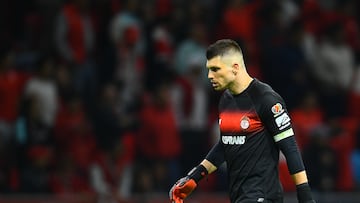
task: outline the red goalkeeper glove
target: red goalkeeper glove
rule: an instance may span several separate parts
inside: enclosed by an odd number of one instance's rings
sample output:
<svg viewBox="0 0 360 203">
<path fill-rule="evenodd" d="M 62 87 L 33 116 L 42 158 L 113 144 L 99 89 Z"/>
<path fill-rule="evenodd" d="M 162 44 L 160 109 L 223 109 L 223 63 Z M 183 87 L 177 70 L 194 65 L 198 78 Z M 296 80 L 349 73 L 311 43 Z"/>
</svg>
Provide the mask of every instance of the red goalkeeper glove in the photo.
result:
<svg viewBox="0 0 360 203">
<path fill-rule="evenodd" d="M 177 181 L 175 185 L 171 188 L 169 195 L 172 202 L 173 203 L 183 203 L 183 199 L 184 199 L 189 195 L 190 195 L 193 190 L 197 187 L 197 182 L 196 184 L 195 180 L 191 179 L 187 176 L 186 176 Z"/>
<path fill-rule="evenodd" d="M 193 190 L 197 187 L 197 182 L 201 180 L 204 176 L 208 174 L 208 173 L 205 167 L 201 165 L 199 165 L 189 172 L 187 176 L 182 178 L 176 182 L 169 192 L 169 197 L 171 202 L 174 203 L 183 203 L 183 201 L 186 197 L 190 195 Z"/>
</svg>

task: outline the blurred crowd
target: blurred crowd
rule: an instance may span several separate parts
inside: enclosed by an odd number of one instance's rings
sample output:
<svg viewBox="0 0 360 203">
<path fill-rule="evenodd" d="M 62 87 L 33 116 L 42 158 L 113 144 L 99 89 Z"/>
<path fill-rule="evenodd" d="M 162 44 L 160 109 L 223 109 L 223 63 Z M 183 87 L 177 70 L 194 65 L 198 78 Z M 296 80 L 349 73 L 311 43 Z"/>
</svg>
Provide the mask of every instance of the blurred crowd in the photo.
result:
<svg viewBox="0 0 360 203">
<path fill-rule="evenodd" d="M 312 188 L 316 191 L 360 191 L 360 23 L 359 2 L 354 0 L 134 0 L 4 0 L 0 4 L 0 167 L 0 193 L 13 194 L 23 193 L 36 194 L 81 194 L 96 195 L 101 201 L 110 202 L 128 198 L 135 194 L 165 193 L 177 179 L 199 163 L 218 138 L 217 102 L 221 93 L 214 92 L 207 80 L 205 51 L 208 45 L 218 39 L 231 38 L 237 41 L 242 47 L 248 72 L 254 77 L 270 84 L 285 100 L 292 119 L 297 141 L 302 153 Z M 208 191 L 226 191 L 225 166 L 201 184 L 199 190 Z M 285 191 L 294 191 L 294 187 L 287 170 L 285 162 L 282 158 L 279 166 Z"/>
</svg>

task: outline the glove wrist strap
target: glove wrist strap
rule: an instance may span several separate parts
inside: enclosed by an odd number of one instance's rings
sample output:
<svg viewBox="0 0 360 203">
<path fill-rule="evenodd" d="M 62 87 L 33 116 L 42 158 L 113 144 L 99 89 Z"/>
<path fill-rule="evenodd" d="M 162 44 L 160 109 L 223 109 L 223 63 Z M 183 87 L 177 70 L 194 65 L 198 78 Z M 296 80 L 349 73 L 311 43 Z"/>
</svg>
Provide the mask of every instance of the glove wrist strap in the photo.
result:
<svg viewBox="0 0 360 203">
<path fill-rule="evenodd" d="M 308 183 L 304 183 L 296 186 L 297 194 L 298 199 L 300 203 L 307 202 L 312 202 L 313 199 L 312 196 L 310 187 Z"/>
<path fill-rule="evenodd" d="M 187 175 L 189 178 L 194 179 L 197 184 L 201 179 L 207 175 L 208 175 L 208 171 L 207 170 L 204 166 L 200 164 L 200 165 L 197 166 L 192 169 Z"/>
</svg>

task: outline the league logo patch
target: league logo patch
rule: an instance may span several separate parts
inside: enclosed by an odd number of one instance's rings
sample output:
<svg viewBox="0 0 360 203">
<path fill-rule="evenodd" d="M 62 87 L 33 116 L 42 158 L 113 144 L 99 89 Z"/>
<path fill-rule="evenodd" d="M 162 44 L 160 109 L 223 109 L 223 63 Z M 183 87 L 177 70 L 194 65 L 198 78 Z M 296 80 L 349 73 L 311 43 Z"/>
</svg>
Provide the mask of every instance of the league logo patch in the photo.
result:
<svg viewBox="0 0 360 203">
<path fill-rule="evenodd" d="M 284 111 L 283 110 L 281 103 L 280 105 L 280 103 L 276 103 L 273 107 L 272 105 L 271 111 L 274 112 L 272 113 L 276 115 Z"/>
<path fill-rule="evenodd" d="M 241 128 L 244 129 L 244 130 L 249 128 L 250 124 L 250 119 L 246 116 L 245 116 L 241 119 L 240 124 Z"/>
</svg>

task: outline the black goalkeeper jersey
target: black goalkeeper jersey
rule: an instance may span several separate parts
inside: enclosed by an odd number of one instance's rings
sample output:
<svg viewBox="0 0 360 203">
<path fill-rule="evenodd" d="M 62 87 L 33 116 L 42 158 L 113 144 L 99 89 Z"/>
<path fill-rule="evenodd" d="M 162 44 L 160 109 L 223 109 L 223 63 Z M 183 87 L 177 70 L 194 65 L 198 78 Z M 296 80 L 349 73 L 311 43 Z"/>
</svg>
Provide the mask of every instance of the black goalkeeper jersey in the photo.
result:
<svg viewBox="0 0 360 203">
<path fill-rule="evenodd" d="M 241 93 L 237 95 L 232 95 L 227 89 L 223 94 L 219 102 L 219 124 L 221 133 L 221 137 L 218 144 L 223 148 L 225 161 L 226 161 L 228 173 L 230 198 L 232 203 L 245 202 L 266 202 L 278 199 L 282 197 L 282 187 L 279 180 L 278 168 L 279 154 L 279 148 L 277 142 L 293 135 L 293 131 L 291 127 L 290 119 L 283 100 L 271 87 L 255 78 L 246 89 Z"/>
</svg>

